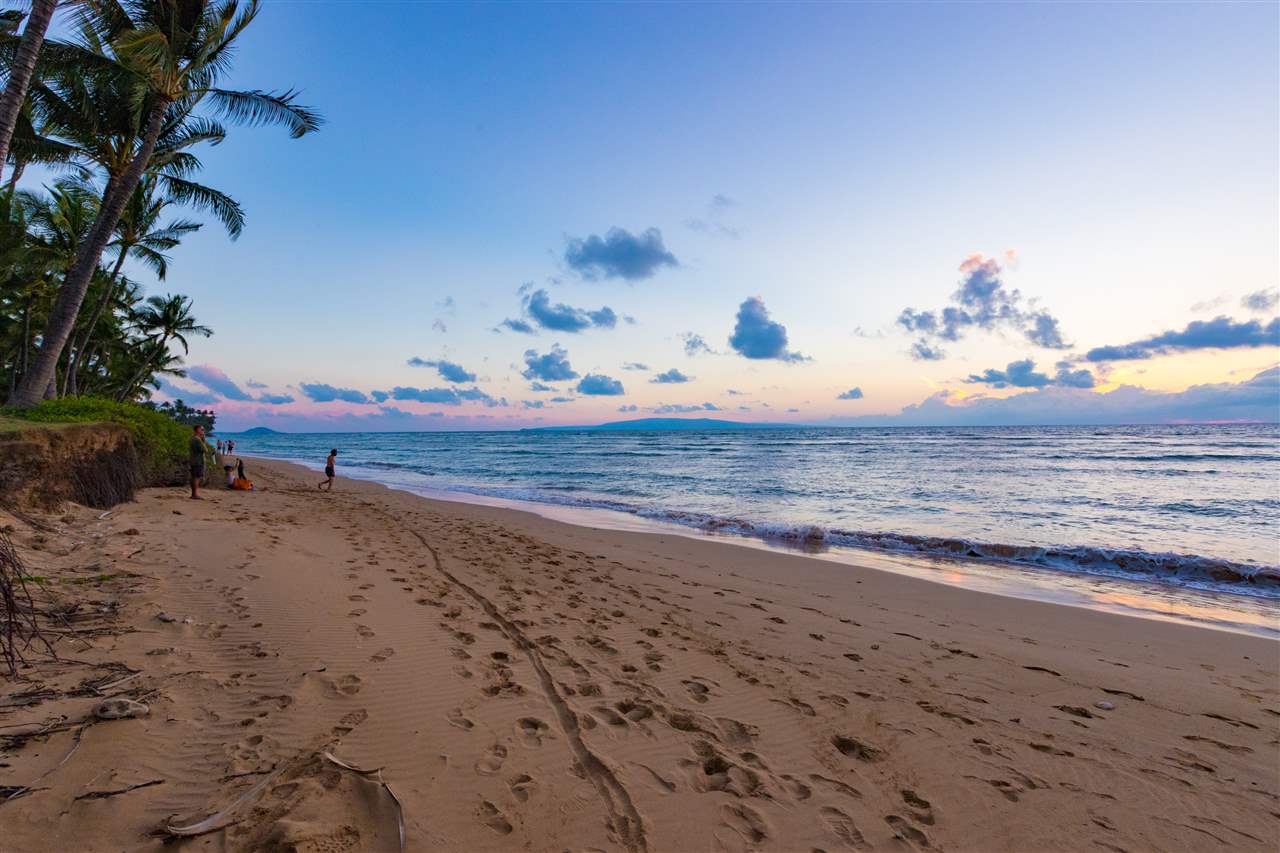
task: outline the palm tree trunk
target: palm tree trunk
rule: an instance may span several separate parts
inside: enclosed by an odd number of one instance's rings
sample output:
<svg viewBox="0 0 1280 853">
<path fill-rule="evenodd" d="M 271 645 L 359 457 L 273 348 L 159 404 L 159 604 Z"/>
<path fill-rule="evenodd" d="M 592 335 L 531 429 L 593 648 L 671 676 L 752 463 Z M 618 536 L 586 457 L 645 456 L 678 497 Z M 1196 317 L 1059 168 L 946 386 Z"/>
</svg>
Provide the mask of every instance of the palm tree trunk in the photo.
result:
<svg viewBox="0 0 1280 853">
<path fill-rule="evenodd" d="M 58 0 L 33 0 L 32 11 L 27 19 L 7 84 L 0 98 L 0 172 L 2 172 L 7 159 L 9 147 L 22 104 L 25 100 L 28 88 L 47 29 L 56 7 Z"/>
<path fill-rule="evenodd" d="M 127 254 L 127 247 L 121 245 L 121 252 L 104 287 L 103 292 L 94 308 L 85 330 L 69 352 L 64 385 L 70 395 L 76 394 L 77 381 L 76 376 L 82 359 L 82 355 L 89 343 L 105 307 L 109 305 L 114 295 L 115 287 Z"/>
<path fill-rule="evenodd" d="M 154 151 L 168 105 L 165 101 L 157 100 L 150 110 L 142 144 L 130 165 L 116 184 L 104 196 L 103 203 L 89 236 L 81 245 L 76 258 L 59 290 L 43 334 L 41 346 L 32 368 L 24 378 L 10 404 L 21 407 L 34 405 L 55 373 L 58 361 L 75 324 L 91 278 L 118 223 L 126 202 L 140 181 Z"/>
</svg>

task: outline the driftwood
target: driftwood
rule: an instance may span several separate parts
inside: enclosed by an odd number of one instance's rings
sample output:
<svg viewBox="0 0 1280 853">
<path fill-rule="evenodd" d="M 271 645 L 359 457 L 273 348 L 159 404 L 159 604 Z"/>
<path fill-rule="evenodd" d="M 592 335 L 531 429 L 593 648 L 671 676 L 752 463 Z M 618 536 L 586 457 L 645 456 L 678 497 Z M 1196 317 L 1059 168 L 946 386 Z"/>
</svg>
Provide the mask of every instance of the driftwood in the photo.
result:
<svg viewBox="0 0 1280 853">
<path fill-rule="evenodd" d="M 10 677 L 17 677 L 19 664 L 27 664 L 27 654 L 36 651 L 56 657 L 54 649 L 41 632 L 37 619 L 37 610 L 26 582 L 27 570 L 8 535 L 0 530 L 0 665 L 7 669 Z"/>
</svg>

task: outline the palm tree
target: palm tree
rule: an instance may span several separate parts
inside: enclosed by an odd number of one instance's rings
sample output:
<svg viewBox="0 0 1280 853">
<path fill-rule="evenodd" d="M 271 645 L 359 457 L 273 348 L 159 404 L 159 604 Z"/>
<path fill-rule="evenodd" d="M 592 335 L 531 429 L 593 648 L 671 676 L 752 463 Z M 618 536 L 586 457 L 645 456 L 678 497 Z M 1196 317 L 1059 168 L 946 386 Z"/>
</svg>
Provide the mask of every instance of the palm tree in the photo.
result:
<svg viewBox="0 0 1280 853">
<path fill-rule="evenodd" d="M 0 98 L 0 173 L 7 161 L 9 148 L 36 64 L 45 35 L 57 4 L 57 0 L 33 0 L 31 13 L 28 17 L 12 64 L 9 70 L 9 79 Z"/>
<path fill-rule="evenodd" d="M 162 282 L 167 274 L 168 257 L 165 253 L 178 245 L 183 237 L 198 230 L 202 225 L 182 218 L 159 228 L 159 219 L 164 209 L 173 203 L 172 199 L 158 194 L 156 177 L 148 174 L 135 190 L 124 210 L 116 229 L 116 238 L 110 245 L 118 250 L 117 258 L 109 273 L 93 310 L 78 338 L 68 352 L 63 386 L 67 394 L 77 394 L 77 367 L 93 336 L 104 310 L 112 303 L 125 259 L 130 255 L 150 267 Z"/>
<path fill-rule="evenodd" d="M 120 392 L 119 399 L 124 400 L 145 382 L 147 378 L 158 369 L 165 368 L 164 372 L 173 372 L 169 351 L 169 342 L 174 341 L 181 345 L 184 355 L 190 351 L 187 336 L 194 335 L 209 337 L 213 331 L 207 327 L 199 324 L 191 313 L 191 299 L 181 295 L 168 295 L 164 297 L 151 296 L 133 318 L 134 325 L 145 335 L 147 354 L 137 372 Z"/>
<path fill-rule="evenodd" d="M 37 403 L 50 385 L 63 349 L 74 327 L 88 286 L 127 202 L 150 165 L 162 133 L 177 120 L 179 126 L 188 121 L 197 105 L 204 104 L 231 120 L 247 124 L 283 124 L 295 138 L 318 129 L 321 118 L 295 102 L 296 92 L 232 91 L 215 85 L 228 69 L 233 43 L 258 14 L 258 1 L 223 0 L 215 6 L 204 0 L 101 0 L 101 10 L 84 18 L 93 23 L 94 33 L 80 46 L 92 71 L 85 78 L 127 79 L 138 109 L 140 135 L 128 166 L 116 181 L 109 181 L 97 219 L 66 277 L 47 321 L 37 357 L 9 402 L 23 407 Z"/>
</svg>

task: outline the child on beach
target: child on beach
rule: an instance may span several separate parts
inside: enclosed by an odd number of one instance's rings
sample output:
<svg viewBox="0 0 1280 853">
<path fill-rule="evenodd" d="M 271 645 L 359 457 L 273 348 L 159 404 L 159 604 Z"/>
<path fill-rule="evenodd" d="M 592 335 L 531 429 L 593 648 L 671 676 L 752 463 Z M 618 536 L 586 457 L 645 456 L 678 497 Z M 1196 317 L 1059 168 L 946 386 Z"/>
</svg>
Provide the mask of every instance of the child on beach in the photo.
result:
<svg viewBox="0 0 1280 853">
<path fill-rule="evenodd" d="M 331 491 L 335 476 L 335 471 L 336 457 L 339 452 L 335 449 L 331 449 L 330 453 L 326 460 L 325 469 L 325 473 L 326 479 L 317 485 L 319 490 Z"/>
</svg>

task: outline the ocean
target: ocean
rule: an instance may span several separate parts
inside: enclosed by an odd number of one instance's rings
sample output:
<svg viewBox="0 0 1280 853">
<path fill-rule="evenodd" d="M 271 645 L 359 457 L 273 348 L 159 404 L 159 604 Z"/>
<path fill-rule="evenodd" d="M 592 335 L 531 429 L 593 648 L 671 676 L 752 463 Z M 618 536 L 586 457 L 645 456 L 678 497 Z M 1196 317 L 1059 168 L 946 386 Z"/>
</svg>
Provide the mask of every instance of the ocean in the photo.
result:
<svg viewBox="0 0 1280 853">
<path fill-rule="evenodd" d="M 236 436 L 238 452 L 321 466 L 330 446 L 339 448 L 339 473 L 437 497 L 511 505 L 582 523 L 719 535 L 920 575 L 988 590 L 1057 600 L 1130 601 L 1117 609 L 1280 634 L 1280 425 L 1190 425 L 1163 426 L 594 431 L 286 434 Z"/>
</svg>

